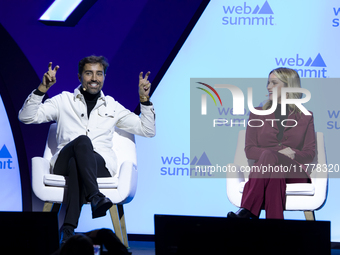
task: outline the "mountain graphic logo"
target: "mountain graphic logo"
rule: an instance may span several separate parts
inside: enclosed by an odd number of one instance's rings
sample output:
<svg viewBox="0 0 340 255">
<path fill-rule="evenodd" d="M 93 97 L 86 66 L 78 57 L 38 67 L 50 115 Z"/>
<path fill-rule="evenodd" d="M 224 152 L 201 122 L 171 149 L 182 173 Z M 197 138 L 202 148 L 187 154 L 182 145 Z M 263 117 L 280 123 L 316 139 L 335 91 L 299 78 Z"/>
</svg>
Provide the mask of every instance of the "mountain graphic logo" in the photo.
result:
<svg viewBox="0 0 340 255">
<path fill-rule="evenodd" d="M 269 1 L 266 1 L 261 8 L 261 10 L 258 5 L 257 5 L 252 13 L 253 14 L 274 14 L 274 13 L 271 8 L 268 2 Z"/>
<path fill-rule="evenodd" d="M 221 105 L 222 107 L 222 102 L 220 97 L 216 90 L 211 86 L 207 84 L 200 82 L 196 82 L 198 83 L 205 86 L 211 90 L 217 97 L 218 98 Z M 197 88 L 206 92 L 213 100 L 216 106 L 217 106 L 216 100 L 215 99 L 211 92 L 209 90 L 199 87 L 197 87 Z"/>
<path fill-rule="evenodd" d="M 13 169 L 13 164 L 12 166 L 13 160 L 12 162 L 12 157 L 7 148 L 4 144 L 0 151 L 0 168 L 1 170 L 8 169 Z"/>
<path fill-rule="evenodd" d="M 314 62 L 310 57 L 307 61 L 305 65 L 306 66 L 321 67 L 327 67 L 320 53 L 319 53 L 314 60 Z"/>
<path fill-rule="evenodd" d="M 3 146 L 0 151 L 0 158 L 12 158 L 12 157 L 7 148 L 6 145 L 3 145 Z"/>
<path fill-rule="evenodd" d="M 192 177 L 205 177 L 210 176 L 210 177 L 214 175 L 211 171 L 211 169 L 212 165 L 206 153 L 204 151 L 203 153 L 199 159 L 195 156 L 191 162 L 190 172 Z"/>
<path fill-rule="evenodd" d="M 195 156 L 193 160 L 191 161 L 190 165 L 198 165 L 207 166 L 211 166 L 211 163 L 206 153 L 204 151 L 203 153 L 199 159 Z"/>
</svg>

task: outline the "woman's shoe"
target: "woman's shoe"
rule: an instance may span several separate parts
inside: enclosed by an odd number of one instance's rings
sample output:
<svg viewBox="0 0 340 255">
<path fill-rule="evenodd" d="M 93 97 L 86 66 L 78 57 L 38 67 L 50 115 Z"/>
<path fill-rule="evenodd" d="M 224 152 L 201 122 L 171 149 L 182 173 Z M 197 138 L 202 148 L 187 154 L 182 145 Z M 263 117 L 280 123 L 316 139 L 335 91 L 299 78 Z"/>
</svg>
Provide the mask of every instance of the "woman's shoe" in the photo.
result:
<svg viewBox="0 0 340 255">
<path fill-rule="evenodd" d="M 244 208 L 240 208 L 236 213 L 232 212 L 229 212 L 227 216 L 229 218 L 235 218 L 252 219 L 258 219 L 258 216 L 257 216 L 253 214 L 248 210 Z"/>
</svg>

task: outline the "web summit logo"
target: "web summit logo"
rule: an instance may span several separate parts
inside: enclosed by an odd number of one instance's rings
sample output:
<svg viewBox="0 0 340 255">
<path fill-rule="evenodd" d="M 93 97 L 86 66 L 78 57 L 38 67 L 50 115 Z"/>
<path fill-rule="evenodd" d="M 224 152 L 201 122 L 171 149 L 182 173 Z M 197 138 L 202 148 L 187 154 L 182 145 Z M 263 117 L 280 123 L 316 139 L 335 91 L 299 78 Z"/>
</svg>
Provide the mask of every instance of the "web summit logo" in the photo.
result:
<svg viewBox="0 0 340 255">
<path fill-rule="evenodd" d="M 327 78 L 326 73 L 327 72 L 326 67 L 327 67 L 320 53 L 315 57 L 314 61 L 310 56 L 307 60 L 301 57 L 297 53 L 296 57 L 284 58 L 275 58 L 276 64 L 277 66 L 282 67 L 286 67 L 286 66 L 295 70 L 299 73 L 300 77 L 311 78 Z"/>
<path fill-rule="evenodd" d="M 11 159 L 12 157 L 7 148 L 4 144 L 0 151 L 0 170 L 5 169 L 13 169 L 12 165 L 13 161 Z"/>
<path fill-rule="evenodd" d="M 339 20 L 338 16 L 340 12 L 340 8 L 334 7 L 333 6 L 333 10 L 335 17 L 333 20 L 333 25 L 331 26 L 335 27 L 339 27 Z"/>
<path fill-rule="evenodd" d="M 171 157 L 167 156 L 161 157 L 163 167 L 161 167 L 160 171 L 160 175 L 165 176 L 169 176 L 198 177 L 202 177 L 206 176 L 207 168 L 208 166 L 208 171 L 211 167 L 211 164 L 205 152 L 204 152 L 199 160 L 195 157 L 191 163 L 189 157 L 186 157 L 184 153 L 180 156 L 175 157 L 171 156 Z M 198 165 L 194 168 L 188 167 L 194 165 Z M 202 171 L 197 171 L 197 169 L 201 169 L 202 167 Z M 212 174 L 208 173 L 209 176 L 212 176 Z"/>
<path fill-rule="evenodd" d="M 222 24 L 225 25 L 275 25 L 273 22 L 274 18 L 272 9 L 267 0 L 260 9 L 259 4 L 254 7 L 248 6 L 247 2 L 244 2 L 244 4 L 239 6 L 223 6 L 223 11 L 226 16 L 222 17 Z"/>
</svg>

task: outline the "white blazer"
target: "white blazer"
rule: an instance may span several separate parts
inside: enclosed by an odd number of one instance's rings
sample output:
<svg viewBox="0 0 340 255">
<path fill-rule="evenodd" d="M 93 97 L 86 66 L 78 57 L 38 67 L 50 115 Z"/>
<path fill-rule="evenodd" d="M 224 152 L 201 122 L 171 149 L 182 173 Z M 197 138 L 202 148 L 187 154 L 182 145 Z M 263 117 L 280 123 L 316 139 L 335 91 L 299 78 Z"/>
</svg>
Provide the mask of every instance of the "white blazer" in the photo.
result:
<svg viewBox="0 0 340 255">
<path fill-rule="evenodd" d="M 19 120 L 26 124 L 35 124 L 53 121 L 57 121 L 57 133 L 56 137 L 58 145 L 57 153 L 52 158 L 50 163 L 52 170 L 59 153 L 62 148 L 71 141 L 81 135 L 87 135 L 91 140 L 95 151 L 103 157 L 106 163 L 106 166 L 112 176 L 117 172 L 116 157 L 112 148 L 112 138 L 115 126 L 128 132 L 145 137 L 151 137 L 155 136 L 155 113 L 153 105 L 147 106 L 141 104 L 141 115 L 140 117 L 125 108 L 110 96 L 105 96 L 101 90 L 101 95 L 98 99 L 96 104 L 90 114 L 90 118 L 87 117 L 87 106 L 84 97 L 79 90 L 80 86 L 75 89 L 73 94 L 69 92 L 64 92 L 49 99 L 42 103 L 43 97 L 32 93 L 27 98 L 19 112 Z"/>
</svg>

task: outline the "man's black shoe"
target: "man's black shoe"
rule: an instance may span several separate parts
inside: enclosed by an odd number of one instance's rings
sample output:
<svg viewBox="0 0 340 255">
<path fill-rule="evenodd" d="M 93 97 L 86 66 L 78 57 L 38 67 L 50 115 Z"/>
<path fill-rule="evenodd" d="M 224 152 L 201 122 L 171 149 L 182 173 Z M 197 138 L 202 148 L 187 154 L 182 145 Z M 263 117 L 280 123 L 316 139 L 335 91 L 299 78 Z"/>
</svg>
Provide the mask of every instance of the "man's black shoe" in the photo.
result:
<svg viewBox="0 0 340 255">
<path fill-rule="evenodd" d="M 227 216 L 229 218 L 235 218 L 252 219 L 258 219 L 258 216 L 256 216 L 250 212 L 250 211 L 244 208 L 240 208 L 236 213 L 233 212 L 229 212 Z"/>
<path fill-rule="evenodd" d="M 104 196 L 100 195 L 95 195 L 91 200 L 92 217 L 93 219 L 95 218 L 102 217 L 106 215 L 106 211 L 110 208 L 111 208 L 113 204 L 110 199 Z"/>
</svg>

